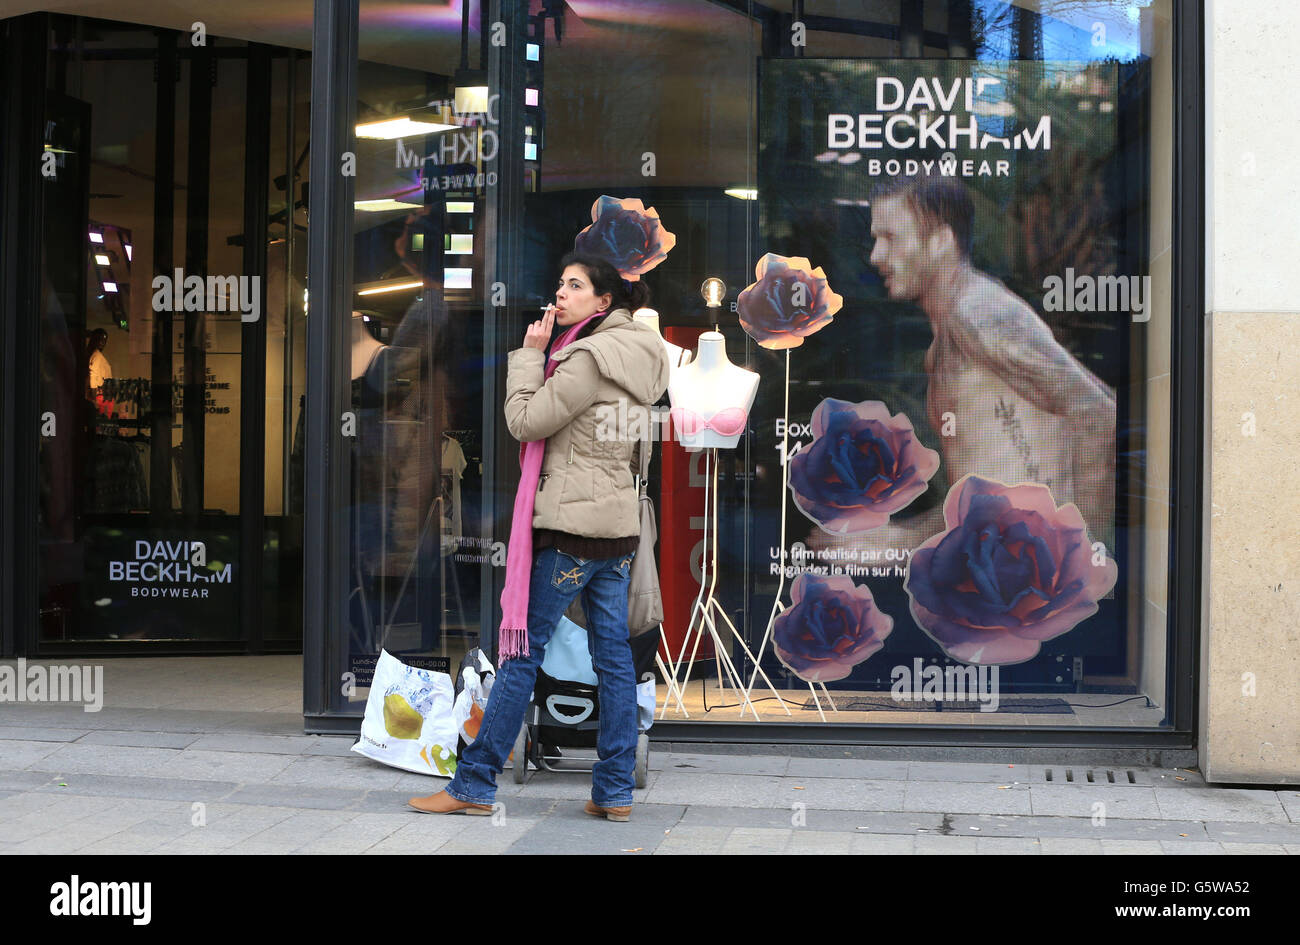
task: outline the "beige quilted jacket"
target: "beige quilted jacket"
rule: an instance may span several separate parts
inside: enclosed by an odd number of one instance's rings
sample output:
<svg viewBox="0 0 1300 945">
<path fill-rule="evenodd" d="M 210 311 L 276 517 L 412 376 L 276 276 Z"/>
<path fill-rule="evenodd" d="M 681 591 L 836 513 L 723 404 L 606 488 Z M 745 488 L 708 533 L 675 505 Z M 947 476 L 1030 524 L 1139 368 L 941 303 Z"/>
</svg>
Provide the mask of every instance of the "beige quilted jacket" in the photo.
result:
<svg viewBox="0 0 1300 945">
<path fill-rule="evenodd" d="M 592 333 L 558 352 L 556 371 L 543 383 L 546 352 L 532 348 L 519 348 L 509 353 L 504 413 L 508 429 L 521 443 L 546 438 L 547 444 L 534 507 L 533 526 L 593 538 L 618 538 L 640 534 L 638 499 L 633 477 L 639 459 L 636 449 L 638 442 L 612 422 L 612 417 L 627 417 L 636 405 L 646 409 L 661 397 L 668 385 L 669 361 L 658 333 L 634 320 L 625 308 L 612 311 Z"/>
</svg>

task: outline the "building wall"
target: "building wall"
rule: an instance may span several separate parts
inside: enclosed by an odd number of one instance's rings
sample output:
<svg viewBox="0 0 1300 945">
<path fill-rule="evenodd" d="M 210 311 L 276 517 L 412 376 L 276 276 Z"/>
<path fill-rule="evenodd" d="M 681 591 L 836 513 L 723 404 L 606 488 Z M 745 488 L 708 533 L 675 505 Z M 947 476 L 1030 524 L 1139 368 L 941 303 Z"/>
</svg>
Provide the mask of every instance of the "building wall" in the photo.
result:
<svg viewBox="0 0 1300 945">
<path fill-rule="evenodd" d="M 1300 31 L 1300 5 L 1264 0 L 1212 0 L 1207 5 L 1207 331 L 1206 476 L 1199 752 L 1201 767 L 1211 782 L 1300 783 L 1300 494 L 1295 486 L 1300 470 L 1300 383 L 1300 177 L 1295 172 L 1295 155 L 1300 152 L 1300 105 L 1289 89 L 1294 36 Z"/>
</svg>

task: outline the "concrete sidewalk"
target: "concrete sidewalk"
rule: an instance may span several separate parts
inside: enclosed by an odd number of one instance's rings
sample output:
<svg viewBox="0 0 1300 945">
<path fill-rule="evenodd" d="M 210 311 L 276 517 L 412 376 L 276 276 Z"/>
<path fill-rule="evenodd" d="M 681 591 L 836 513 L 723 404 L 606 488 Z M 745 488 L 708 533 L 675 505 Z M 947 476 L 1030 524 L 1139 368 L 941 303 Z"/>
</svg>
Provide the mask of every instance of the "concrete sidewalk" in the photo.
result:
<svg viewBox="0 0 1300 945">
<path fill-rule="evenodd" d="M 350 752 L 351 737 L 302 736 L 300 714 L 270 710 L 243 712 L 167 708 L 109 708 L 90 714 L 73 705 L 5 705 L 0 708 L 0 852 L 11 853 L 801 853 L 1031 854 L 1082 853 L 1300 853 L 1300 791 L 1208 788 L 1196 773 L 1178 768 L 865 760 L 833 748 L 792 749 L 796 754 L 724 754 L 678 745 L 652 747 L 650 776 L 627 824 L 610 823 L 581 813 L 590 785 L 588 774 L 532 772 L 523 787 L 502 774 L 496 817 L 432 816 L 406 809 L 407 797 L 439 791 L 445 781 L 388 768 Z"/>
</svg>

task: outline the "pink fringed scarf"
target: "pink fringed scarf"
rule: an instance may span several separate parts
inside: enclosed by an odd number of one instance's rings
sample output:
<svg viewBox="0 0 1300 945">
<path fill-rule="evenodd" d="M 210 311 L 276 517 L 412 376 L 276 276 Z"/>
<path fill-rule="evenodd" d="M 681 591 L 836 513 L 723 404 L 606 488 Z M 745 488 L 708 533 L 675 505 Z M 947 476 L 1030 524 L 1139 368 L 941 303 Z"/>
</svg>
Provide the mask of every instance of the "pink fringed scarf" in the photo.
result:
<svg viewBox="0 0 1300 945">
<path fill-rule="evenodd" d="M 535 499 L 546 443 L 545 439 L 520 444 L 521 477 L 515 499 L 507 558 L 505 585 L 500 600 L 503 613 L 498 642 L 498 663 L 522 655 L 529 655 L 527 620 L 533 553 L 532 523 Z M 606 313 L 598 312 L 572 326 L 553 343 L 545 363 L 543 380 L 550 378 L 558 365 L 553 356 L 574 340 L 581 329 L 591 320 Z"/>
</svg>

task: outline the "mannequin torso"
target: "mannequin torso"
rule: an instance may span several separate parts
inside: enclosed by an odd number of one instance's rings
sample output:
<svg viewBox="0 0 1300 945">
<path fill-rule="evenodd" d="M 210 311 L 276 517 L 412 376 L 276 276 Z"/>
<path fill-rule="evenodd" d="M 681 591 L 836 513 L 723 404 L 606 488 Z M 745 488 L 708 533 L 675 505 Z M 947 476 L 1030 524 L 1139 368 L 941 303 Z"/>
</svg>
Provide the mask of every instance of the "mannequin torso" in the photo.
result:
<svg viewBox="0 0 1300 945">
<path fill-rule="evenodd" d="M 634 320 L 653 329 L 659 337 L 667 352 L 671 372 L 675 372 L 679 367 L 683 366 L 690 361 L 691 354 L 689 350 L 671 343 L 662 337 L 658 314 L 654 309 L 642 308 L 633 313 Z"/>
<path fill-rule="evenodd" d="M 732 364 L 727 358 L 724 338 L 720 333 L 711 331 L 700 335 L 698 349 L 693 360 L 670 375 L 669 388 L 674 434 L 688 451 L 704 448 L 730 448 L 736 446 L 746 426 L 749 410 L 755 398 L 759 379 L 759 374 Z"/>
</svg>

